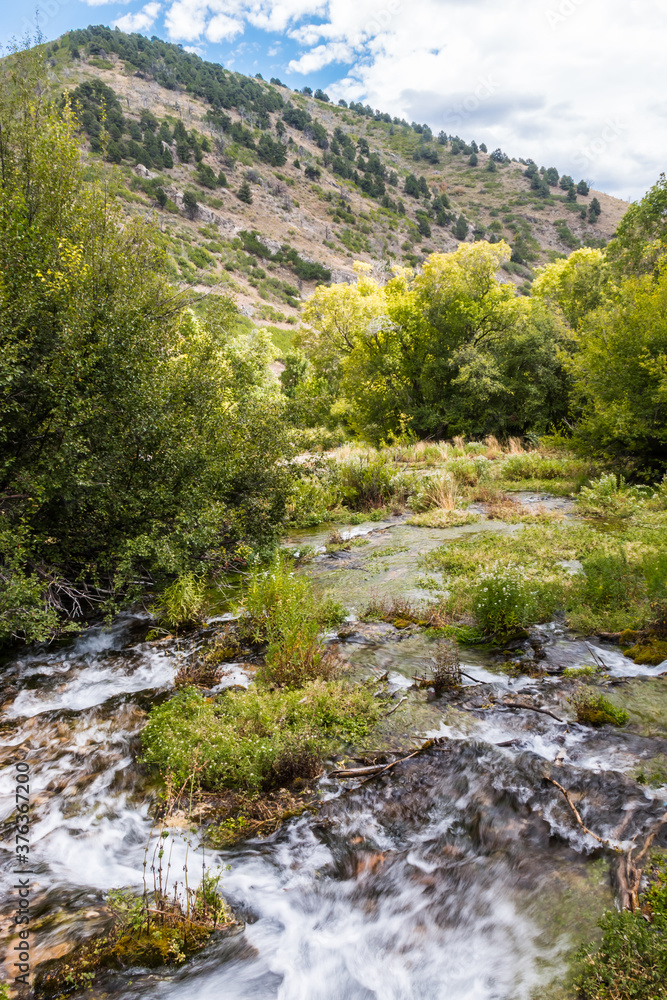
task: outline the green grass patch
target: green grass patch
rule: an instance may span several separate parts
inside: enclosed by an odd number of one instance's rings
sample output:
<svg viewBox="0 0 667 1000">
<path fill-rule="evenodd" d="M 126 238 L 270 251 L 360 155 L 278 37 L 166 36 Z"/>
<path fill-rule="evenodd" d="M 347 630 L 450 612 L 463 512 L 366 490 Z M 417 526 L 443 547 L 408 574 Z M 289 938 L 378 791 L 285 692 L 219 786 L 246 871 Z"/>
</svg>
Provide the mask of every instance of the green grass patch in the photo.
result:
<svg viewBox="0 0 667 1000">
<path fill-rule="evenodd" d="M 201 788 L 211 790 L 226 788 L 254 793 L 285 785 L 298 777 L 311 778 L 320 772 L 322 759 L 335 748 L 364 741 L 379 720 L 383 704 L 374 696 L 375 684 L 349 686 L 339 681 L 329 682 L 318 680 L 294 690 L 229 692 L 210 700 L 193 688 L 184 689 L 168 702 L 153 709 L 142 735 L 145 762 L 157 766 L 163 775 L 181 785 L 195 770 Z"/>
</svg>

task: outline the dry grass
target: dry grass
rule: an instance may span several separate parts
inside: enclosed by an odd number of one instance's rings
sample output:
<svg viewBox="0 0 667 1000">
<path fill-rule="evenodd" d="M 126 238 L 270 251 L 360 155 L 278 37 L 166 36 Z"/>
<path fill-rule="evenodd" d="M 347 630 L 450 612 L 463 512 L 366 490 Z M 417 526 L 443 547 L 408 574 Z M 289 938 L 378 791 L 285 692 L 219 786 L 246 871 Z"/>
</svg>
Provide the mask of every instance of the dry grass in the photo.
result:
<svg viewBox="0 0 667 1000">
<path fill-rule="evenodd" d="M 193 686 L 203 689 L 213 688 L 219 682 L 221 670 L 220 666 L 213 663 L 205 659 L 189 659 L 179 667 L 175 675 L 174 685 L 177 689 L 182 687 Z"/>
<path fill-rule="evenodd" d="M 448 475 L 438 479 L 430 479 L 425 485 L 420 495 L 421 505 L 427 509 L 437 508 L 446 511 L 450 511 L 456 508 L 458 497 L 458 484 L 454 478 Z"/>
</svg>

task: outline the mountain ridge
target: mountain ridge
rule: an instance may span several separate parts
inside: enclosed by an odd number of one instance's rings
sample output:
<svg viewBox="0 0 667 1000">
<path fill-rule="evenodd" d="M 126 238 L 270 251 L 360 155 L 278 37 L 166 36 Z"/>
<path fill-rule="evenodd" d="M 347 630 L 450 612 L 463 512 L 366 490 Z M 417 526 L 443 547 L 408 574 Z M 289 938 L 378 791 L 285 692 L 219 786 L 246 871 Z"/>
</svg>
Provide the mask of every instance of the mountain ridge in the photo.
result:
<svg viewBox="0 0 667 1000">
<path fill-rule="evenodd" d="M 72 93 L 82 127 L 82 145 L 90 179 L 104 180 L 129 212 L 153 213 L 169 241 L 172 278 L 198 289 L 217 287 L 234 294 L 244 314 L 283 330 L 296 323 L 299 303 L 320 280 L 351 281 L 355 258 L 372 264 L 378 274 L 399 265 L 417 267 L 430 252 L 450 252 L 466 239 L 508 240 L 514 252 L 503 277 L 527 293 L 536 267 L 583 245 L 603 246 L 612 236 L 628 204 L 599 191 L 578 192 L 552 168 L 540 168 L 530 160 L 516 160 L 455 136 L 434 136 L 427 126 L 403 121 L 361 105 L 333 105 L 323 93 L 293 92 L 278 80 L 244 77 L 165 42 L 95 26 L 70 32 L 44 47 L 54 94 Z M 102 104 L 83 94 L 82 87 L 103 96 Z M 106 105 L 116 99 L 113 117 Z"/>
</svg>

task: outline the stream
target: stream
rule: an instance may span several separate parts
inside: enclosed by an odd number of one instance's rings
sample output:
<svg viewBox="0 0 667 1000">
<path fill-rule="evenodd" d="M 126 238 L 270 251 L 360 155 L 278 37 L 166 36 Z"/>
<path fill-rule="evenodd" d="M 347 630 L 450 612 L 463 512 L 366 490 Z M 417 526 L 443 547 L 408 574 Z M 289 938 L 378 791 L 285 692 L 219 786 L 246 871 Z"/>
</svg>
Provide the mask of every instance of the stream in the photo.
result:
<svg viewBox="0 0 667 1000">
<path fill-rule="evenodd" d="M 415 745 L 432 735 L 444 738 L 433 749 L 366 784 L 321 777 L 322 808 L 289 821 L 272 836 L 206 855 L 207 863 L 226 865 L 223 893 L 243 922 L 234 935 L 213 938 L 204 951 L 177 969 L 115 973 L 97 985 L 91 996 L 201 1000 L 521 1000 L 562 996 L 551 983 L 563 974 L 573 947 L 595 935 L 596 920 L 615 900 L 607 857 L 576 822 L 561 794 L 543 779 L 546 769 L 574 794 L 587 827 L 625 848 L 633 831 L 648 829 L 665 811 L 667 784 L 636 780 L 655 760 L 667 760 L 667 713 L 651 715 L 667 664 L 644 668 L 623 657 L 618 648 L 591 637 L 586 643 L 553 623 L 535 628 L 521 650 L 530 659 L 539 644 L 545 676 L 512 678 L 499 670 L 500 655 L 491 651 L 461 648 L 461 667 L 469 676 L 457 697 L 430 700 L 425 691 L 411 698 L 393 714 L 396 738 Z M 198 640 L 146 643 L 147 615 L 123 614 L 109 628 L 93 627 L 67 645 L 18 651 L 2 667 L 0 814 L 4 838 L 14 835 L 14 752 L 22 747 L 31 769 L 33 964 L 59 957 L 105 925 L 104 893 L 117 886 L 142 887 L 144 851 L 151 832 L 156 786 L 136 761 L 146 711 L 173 688 L 175 669 Z M 489 519 L 457 529 L 418 529 L 397 518 L 347 529 L 367 542 L 346 552 L 317 556 L 302 570 L 351 609 L 344 640 L 332 635 L 354 678 L 385 674 L 397 702 L 422 666 L 430 642 L 419 630 L 359 622 L 357 616 L 373 593 L 426 598 L 418 555 L 485 530 L 513 532 L 522 528 Z M 563 719 L 573 684 L 562 677 L 562 669 L 593 664 L 602 659 L 613 694 L 626 692 L 636 710 L 627 728 L 592 728 L 501 703 L 508 694 Z M 12 913 L 13 858 L 3 838 L 1 922 L 7 933 Z M 295 532 L 286 542 L 293 548 L 322 546 L 329 529 Z M 180 879 L 188 844 L 186 831 L 173 829 L 172 869 Z M 224 684 L 249 683 L 242 665 L 228 665 Z M 190 849 L 191 884 L 202 856 Z M 6 957 L 5 976 L 14 976 Z"/>
</svg>

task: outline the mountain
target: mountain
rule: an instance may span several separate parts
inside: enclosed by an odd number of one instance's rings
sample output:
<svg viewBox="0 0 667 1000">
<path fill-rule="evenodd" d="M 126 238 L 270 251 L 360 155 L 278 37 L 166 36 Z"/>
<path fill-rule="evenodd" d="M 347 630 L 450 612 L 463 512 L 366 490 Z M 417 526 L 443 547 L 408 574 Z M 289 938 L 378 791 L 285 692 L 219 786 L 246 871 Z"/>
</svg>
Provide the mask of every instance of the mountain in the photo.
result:
<svg viewBox="0 0 667 1000">
<path fill-rule="evenodd" d="M 89 178 L 104 180 L 130 213 L 155 213 L 169 245 L 172 278 L 198 288 L 218 286 L 235 294 L 243 313 L 273 327 L 275 336 L 297 322 L 299 301 L 320 281 L 350 280 L 355 258 L 372 263 L 379 272 L 397 265 L 418 266 L 428 253 L 453 250 L 462 239 L 508 240 L 514 251 L 505 276 L 527 292 L 535 267 L 582 246 L 605 246 L 628 204 L 526 159 L 515 160 L 458 136 L 433 135 L 428 125 L 406 122 L 360 104 L 334 105 L 324 93 L 294 92 L 274 79 L 268 82 L 234 73 L 171 44 L 98 26 L 71 32 L 44 47 L 54 94 L 70 93 L 80 125 Z"/>
</svg>

